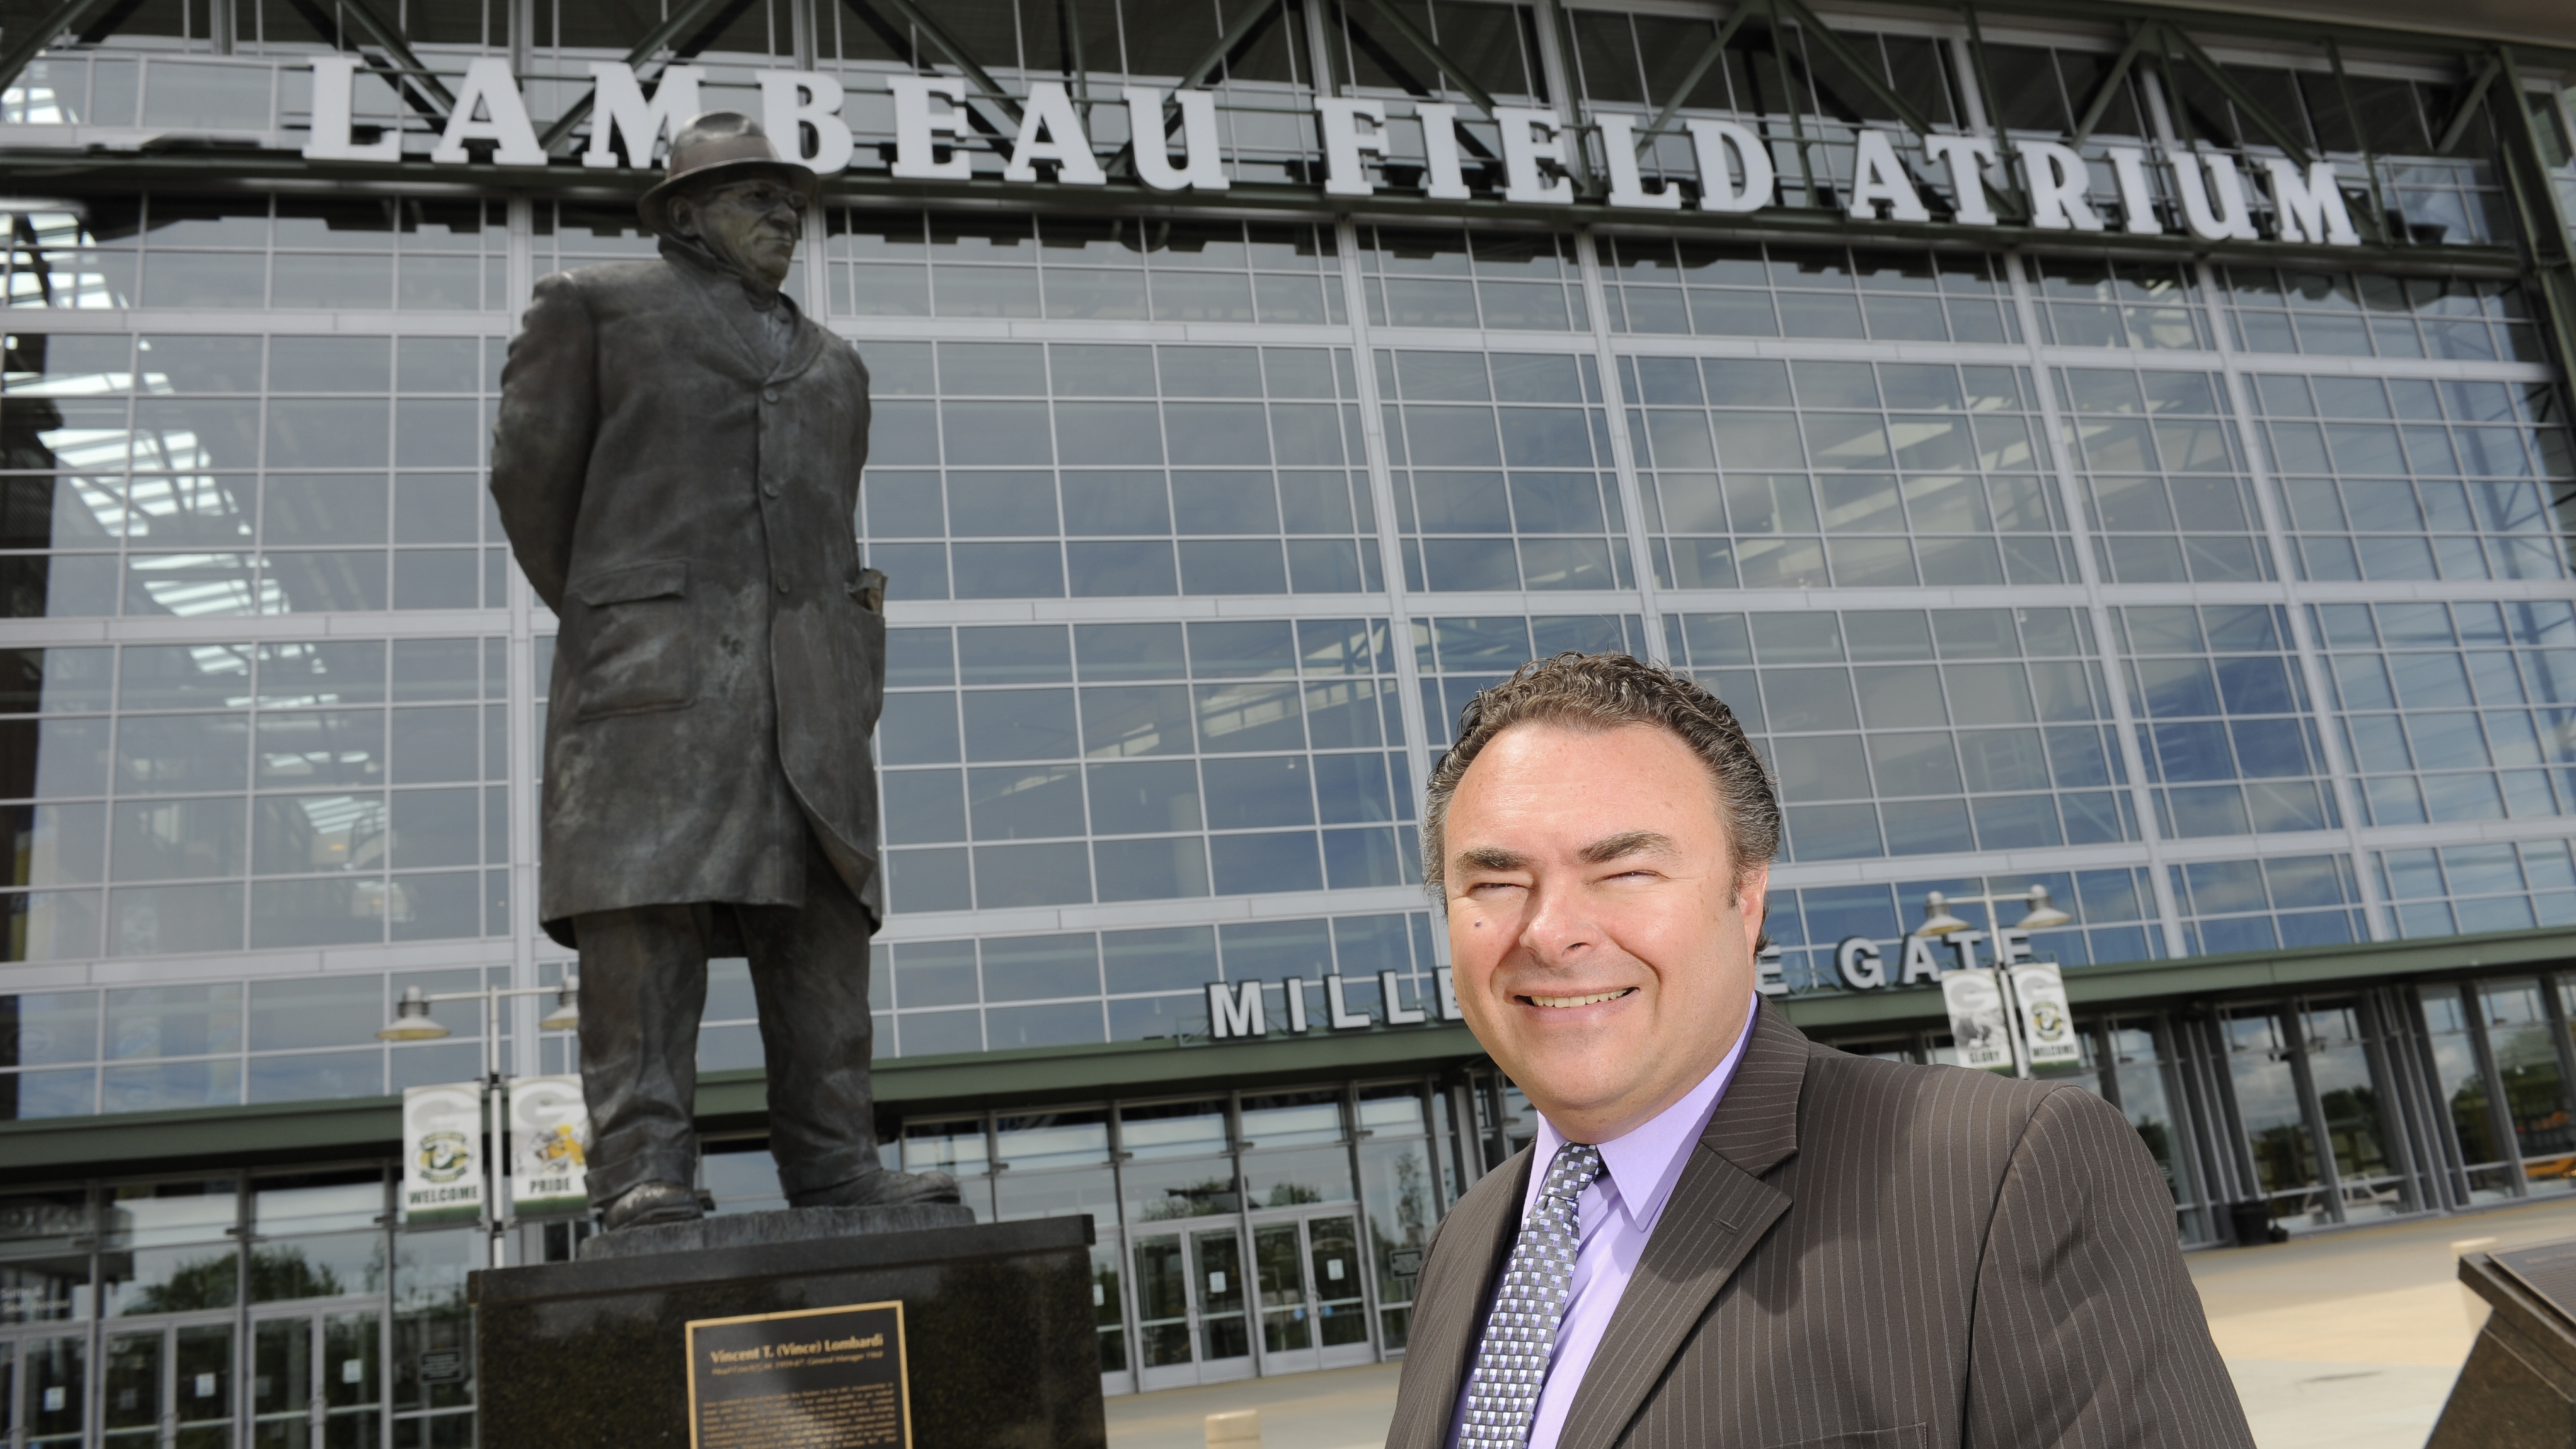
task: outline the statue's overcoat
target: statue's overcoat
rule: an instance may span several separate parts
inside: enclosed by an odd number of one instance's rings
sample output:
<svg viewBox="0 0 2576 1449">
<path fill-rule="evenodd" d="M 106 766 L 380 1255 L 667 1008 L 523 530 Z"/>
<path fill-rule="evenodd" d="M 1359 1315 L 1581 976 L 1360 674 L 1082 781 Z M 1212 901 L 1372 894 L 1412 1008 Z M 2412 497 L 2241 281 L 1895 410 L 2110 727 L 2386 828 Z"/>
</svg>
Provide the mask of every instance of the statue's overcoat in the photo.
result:
<svg viewBox="0 0 2576 1449">
<path fill-rule="evenodd" d="M 870 425 L 867 372 L 853 348 L 789 307 L 794 328 L 777 363 L 740 282 L 680 245 L 665 242 L 663 259 L 594 266 L 541 279 L 504 369 L 490 486 L 521 568 L 560 620 L 544 739 L 540 921 L 568 946 L 573 916 L 644 905 L 707 902 L 802 905 L 808 824 L 833 866 L 881 920 L 876 788 L 868 740 L 883 703 L 882 577 L 862 570 L 852 527 Z"/>
</svg>

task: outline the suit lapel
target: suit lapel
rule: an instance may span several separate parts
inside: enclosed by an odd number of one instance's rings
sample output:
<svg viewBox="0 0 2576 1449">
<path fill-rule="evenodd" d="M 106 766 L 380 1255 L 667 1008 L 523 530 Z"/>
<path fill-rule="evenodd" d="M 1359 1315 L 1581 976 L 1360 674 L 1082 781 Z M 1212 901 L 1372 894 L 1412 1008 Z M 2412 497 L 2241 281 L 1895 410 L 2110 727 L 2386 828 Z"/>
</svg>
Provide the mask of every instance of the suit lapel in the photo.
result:
<svg viewBox="0 0 2576 1449">
<path fill-rule="evenodd" d="M 741 283 L 731 276 L 682 260 L 671 264 L 689 280 L 689 290 L 732 344 L 732 353 L 753 379 L 766 383 L 784 382 L 804 372 L 821 354 L 831 335 L 804 315 L 791 298 L 782 293 L 777 305 L 787 308 L 794 325 L 781 362 L 774 370 L 767 365 L 760 317 L 740 293 Z"/>
<path fill-rule="evenodd" d="M 1671 1194 L 1569 1410 L 1559 1442 L 1563 1449 L 1607 1449 L 1617 1441 L 1736 1269 L 1791 1203 L 1790 1196 L 1761 1177 L 1797 1150 L 1797 1109 L 1807 1061 L 1807 1041 L 1773 1009 L 1758 1005 L 1745 1055 Z"/>
<path fill-rule="evenodd" d="M 669 258 L 670 267 L 684 280 L 685 290 L 695 299 L 713 331 L 721 334 L 728 344 L 722 348 L 754 382 L 763 379 L 769 371 L 754 340 L 746 328 L 749 305 L 739 300 L 739 280 L 691 258 Z M 733 296 L 720 295 L 719 288 L 731 290 Z"/>
<path fill-rule="evenodd" d="M 780 305 L 789 307 L 796 320 L 796 326 L 782 363 L 770 381 L 784 381 L 800 375 L 820 357 L 827 343 L 835 340 L 831 334 L 802 313 L 792 300 L 782 295 Z"/>
<path fill-rule="evenodd" d="M 1388 1449 L 1443 1449 L 1483 1326 L 1486 1295 L 1518 1232 L 1520 1203 L 1526 1192 L 1533 1149 L 1524 1149 L 1463 1196 L 1440 1225 L 1436 1247 L 1412 1310 L 1411 1329 L 1397 1412 L 1389 1434 Z"/>
</svg>

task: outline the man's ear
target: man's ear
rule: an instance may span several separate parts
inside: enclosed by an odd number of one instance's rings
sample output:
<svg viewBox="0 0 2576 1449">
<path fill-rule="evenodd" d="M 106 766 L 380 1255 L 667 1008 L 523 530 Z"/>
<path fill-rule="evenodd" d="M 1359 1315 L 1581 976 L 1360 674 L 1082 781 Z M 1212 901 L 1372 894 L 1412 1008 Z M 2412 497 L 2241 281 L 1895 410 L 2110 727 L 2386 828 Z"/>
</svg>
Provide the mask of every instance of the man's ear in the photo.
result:
<svg viewBox="0 0 2576 1449">
<path fill-rule="evenodd" d="M 1765 934 L 1763 928 L 1767 915 L 1768 862 L 1760 866 L 1744 871 L 1737 882 L 1738 909 L 1752 928 L 1757 946 Z"/>
<path fill-rule="evenodd" d="M 684 238 L 695 239 L 699 236 L 696 197 L 684 194 L 672 197 L 666 204 L 666 214 L 672 231 Z"/>
</svg>

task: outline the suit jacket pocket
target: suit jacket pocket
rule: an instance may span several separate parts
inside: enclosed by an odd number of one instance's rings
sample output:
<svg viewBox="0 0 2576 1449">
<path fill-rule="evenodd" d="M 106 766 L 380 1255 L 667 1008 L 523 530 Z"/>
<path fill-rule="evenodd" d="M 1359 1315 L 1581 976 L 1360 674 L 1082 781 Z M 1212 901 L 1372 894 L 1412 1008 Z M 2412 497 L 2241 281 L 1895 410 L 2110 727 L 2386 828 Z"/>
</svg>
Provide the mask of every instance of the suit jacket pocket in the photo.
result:
<svg viewBox="0 0 2576 1449">
<path fill-rule="evenodd" d="M 1919 1449 L 1926 1443 L 1925 1426 L 1917 1424 L 1895 1428 L 1850 1432 L 1768 1446 L 1764 1449 Z"/>
<path fill-rule="evenodd" d="M 864 731 L 872 735 L 882 712 L 886 671 L 887 626 L 883 610 L 889 577 L 881 570 L 863 567 L 847 588 L 852 599 L 860 605 L 860 639 L 865 658 L 858 684 L 862 692 L 860 711 Z"/>
<path fill-rule="evenodd" d="M 689 639 L 686 607 L 687 561 L 665 560 L 631 565 L 576 580 L 569 591 L 583 607 L 584 634 L 575 678 L 579 699 L 574 718 L 578 720 L 687 707 L 694 699 L 696 663 Z"/>
</svg>

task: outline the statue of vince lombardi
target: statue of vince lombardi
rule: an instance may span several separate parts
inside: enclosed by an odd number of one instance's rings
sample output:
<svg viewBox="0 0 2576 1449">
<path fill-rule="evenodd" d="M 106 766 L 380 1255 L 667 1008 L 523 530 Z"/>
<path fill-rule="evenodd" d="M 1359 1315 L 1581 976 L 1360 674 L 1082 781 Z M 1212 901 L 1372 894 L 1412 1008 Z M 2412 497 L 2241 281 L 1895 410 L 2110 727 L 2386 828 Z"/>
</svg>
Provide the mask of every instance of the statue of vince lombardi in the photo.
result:
<svg viewBox="0 0 2576 1449">
<path fill-rule="evenodd" d="M 812 1207 L 958 1200 L 953 1179 L 883 1170 L 871 1121 L 868 941 L 882 915 L 876 784 L 868 741 L 883 704 L 884 576 L 860 567 L 852 524 L 870 432 L 868 374 L 854 349 L 811 321 L 780 290 L 818 185 L 812 170 L 784 160 L 754 121 L 724 111 L 696 117 L 673 139 L 665 177 L 638 204 L 661 258 L 589 267 L 540 280 L 504 371 L 490 485 L 519 564 L 560 621 L 544 747 L 541 920 L 551 937 L 580 951 L 580 1062 L 593 1133 L 589 1188 L 610 1229 L 696 1218 L 695 1052 L 710 956 L 748 956 L 766 1053 L 772 1148 L 790 1204 Z"/>
</svg>

